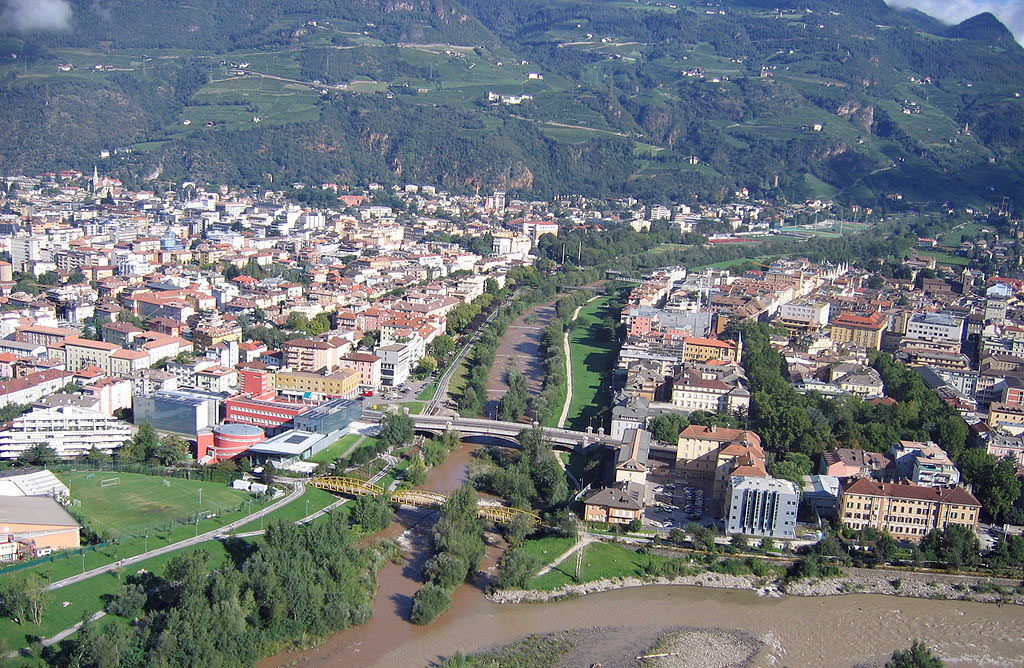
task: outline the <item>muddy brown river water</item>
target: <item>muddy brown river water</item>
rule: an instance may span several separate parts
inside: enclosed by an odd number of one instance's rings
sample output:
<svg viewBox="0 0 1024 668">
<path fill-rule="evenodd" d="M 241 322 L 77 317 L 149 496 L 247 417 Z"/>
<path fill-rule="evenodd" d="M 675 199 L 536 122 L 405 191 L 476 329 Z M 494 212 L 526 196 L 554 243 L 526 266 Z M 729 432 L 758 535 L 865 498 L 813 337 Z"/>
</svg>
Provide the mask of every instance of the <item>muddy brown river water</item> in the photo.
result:
<svg viewBox="0 0 1024 668">
<path fill-rule="evenodd" d="M 452 608 L 426 628 L 414 626 L 407 621 L 412 596 L 420 585 L 420 569 L 428 554 L 426 530 L 433 521 L 431 513 L 420 510 L 402 510 L 386 533 L 393 538 L 409 530 L 414 547 L 403 565 L 388 564 L 380 573 L 380 587 L 372 620 L 366 624 L 337 633 L 318 646 L 305 651 L 282 653 L 261 662 L 260 667 L 301 666 L 312 668 L 417 668 L 434 665 L 458 650 L 469 651 L 505 643 L 531 633 L 594 627 L 712 627 L 744 630 L 768 640 L 768 665 L 814 668 L 823 667 L 850 668 L 860 662 L 877 661 L 919 638 L 934 647 L 950 668 L 973 666 L 1024 667 L 1024 607 L 866 595 L 766 598 L 751 592 L 675 586 L 657 586 L 607 592 L 553 603 L 505 605 L 491 603 L 483 597 L 483 582 L 463 586 L 454 596 Z M 463 446 L 431 474 L 430 489 L 449 492 L 464 481 L 473 446 Z M 491 545 L 483 569 L 492 569 L 501 546 Z"/>
</svg>

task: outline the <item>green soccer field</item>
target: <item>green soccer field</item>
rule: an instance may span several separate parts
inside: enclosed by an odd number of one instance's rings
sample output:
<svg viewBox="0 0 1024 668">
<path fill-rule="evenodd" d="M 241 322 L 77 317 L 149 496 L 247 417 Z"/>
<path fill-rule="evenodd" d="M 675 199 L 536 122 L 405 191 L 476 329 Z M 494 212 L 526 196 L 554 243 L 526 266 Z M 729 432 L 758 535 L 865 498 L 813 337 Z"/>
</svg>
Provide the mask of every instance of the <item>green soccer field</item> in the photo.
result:
<svg viewBox="0 0 1024 668">
<path fill-rule="evenodd" d="M 96 533 L 133 534 L 147 529 L 165 527 L 172 522 L 200 512 L 218 514 L 236 509 L 252 496 L 247 492 L 232 489 L 225 484 L 207 481 L 197 481 L 109 471 L 82 471 L 62 473 L 57 476 L 70 487 L 72 499 L 81 503 L 71 508 L 81 514 Z M 102 482 L 118 478 L 117 484 L 108 483 L 101 487 Z"/>
</svg>

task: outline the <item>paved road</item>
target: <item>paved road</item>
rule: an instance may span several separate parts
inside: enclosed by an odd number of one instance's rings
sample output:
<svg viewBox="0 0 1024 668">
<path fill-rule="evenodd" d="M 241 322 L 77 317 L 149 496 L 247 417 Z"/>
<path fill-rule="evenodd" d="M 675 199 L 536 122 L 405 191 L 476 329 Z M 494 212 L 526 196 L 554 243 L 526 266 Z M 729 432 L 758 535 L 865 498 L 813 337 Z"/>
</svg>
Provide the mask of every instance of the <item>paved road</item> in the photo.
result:
<svg viewBox="0 0 1024 668">
<path fill-rule="evenodd" d="M 48 586 L 48 590 L 54 590 L 89 579 L 98 575 L 110 572 L 117 568 L 131 565 L 158 556 L 169 553 L 210 540 L 227 533 L 236 528 L 264 516 L 293 501 L 305 493 L 305 484 L 293 484 L 292 492 L 280 500 L 243 518 L 218 528 L 178 542 L 131 557 L 54 582 Z"/>
<path fill-rule="evenodd" d="M 439 380 L 437 390 L 434 396 L 424 408 L 423 414 L 432 415 L 442 403 L 448 399 L 448 385 L 455 372 L 483 329 L 502 308 L 498 307 L 494 309 L 474 332 L 468 337 Z M 509 302 L 519 294 L 519 289 L 510 297 Z"/>
</svg>

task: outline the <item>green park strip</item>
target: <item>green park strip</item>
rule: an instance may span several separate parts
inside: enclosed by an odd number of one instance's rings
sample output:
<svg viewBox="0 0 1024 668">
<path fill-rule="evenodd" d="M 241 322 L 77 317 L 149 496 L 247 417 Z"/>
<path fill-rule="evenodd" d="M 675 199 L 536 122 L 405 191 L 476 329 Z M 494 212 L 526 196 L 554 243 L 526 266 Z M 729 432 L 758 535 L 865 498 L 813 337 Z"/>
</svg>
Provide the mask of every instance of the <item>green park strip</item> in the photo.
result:
<svg viewBox="0 0 1024 668">
<path fill-rule="evenodd" d="M 533 539 L 524 541 L 520 549 L 529 554 L 537 558 L 540 563 L 544 565 L 550 564 L 557 558 L 566 552 L 575 542 L 572 538 L 559 536 L 551 536 L 543 538 Z"/>
<path fill-rule="evenodd" d="M 419 401 L 411 401 L 409 402 L 404 402 L 399 405 L 407 409 L 410 415 L 415 415 L 421 414 L 425 407 L 425 402 Z"/>
<path fill-rule="evenodd" d="M 605 579 L 639 576 L 643 574 L 643 567 L 654 557 L 639 554 L 633 550 L 617 545 L 597 542 L 585 545 L 579 581 L 575 578 L 577 559 L 576 553 L 571 554 L 546 574 L 532 579 L 528 584 L 528 588 L 542 590 L 552 590 L 563 586 Z"/>
<path fill-rule="evenodd" d="M 36 625 L 26 620 L 20 625 L 8 618 L 0 619 L 0 644 L 6 652 L 28 646 L 34 637 L 48 638 L 80 622 L 84 615 L 91 615 L 104 608 L 104 596 L 116 592 L 124 576 L 143 570 L 160 573 L 169 561 L 177 555 L 202 550 L 211 555 L 206 565 L 210 571 L 229 562 L 228 552 L 219 541 L 208 541 L 185 549 L 156 557 L 133 565 L 120 574 L 114 572 L 97 576 L 51 592 L 42 615 L 42 624 Z"/>
<path fill-rule="evenodd" d="M 361 435 L 356 433 L 346 435 L 309 459 L 317 463 L 329 463 L 347 455 L 359 440 Z"/>
<path fill-rule="evenodd" d="M 616 362 L 617 344 L 604 329 L 602 321 L 606 316 L 615 315 L 609 307 L 610 297 L 602 297 L 582 307 L 569 335 L 573 392 L 566 425 L 568 429 L 583 431 L 593 422 L 596 430 L 603 411 L 610 403 L 610 392 L 611 374 Z"/>
<path fill-rule="evenodd" d="M 307 486 L 303 495 L 260 519 L 255 520 L 237 528 L 233 533 L 244 533 L 263 529 L 275 522 L 282 522 L 286 523 L 295 522 L 334 503 L 339 498 L 328 492 L 313 487 Z"/>
</svg>

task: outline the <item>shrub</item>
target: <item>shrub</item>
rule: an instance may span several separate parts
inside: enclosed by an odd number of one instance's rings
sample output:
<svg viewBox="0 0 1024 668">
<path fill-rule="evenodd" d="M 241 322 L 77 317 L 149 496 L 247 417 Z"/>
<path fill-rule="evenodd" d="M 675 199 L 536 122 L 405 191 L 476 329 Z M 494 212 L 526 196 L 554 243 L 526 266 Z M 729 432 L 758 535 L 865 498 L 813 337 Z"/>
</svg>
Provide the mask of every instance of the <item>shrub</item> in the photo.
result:
<svg viewBox="0 0 1024 668">
<path fill-rule="evenodd" d="M 419 625 L 425 625 L 446 611 L 451 605 L 450 593 L 445 588 L 433 583 L 427 583 L 415 594 L 410 619 L 412 623 Z"/>
</svg>

